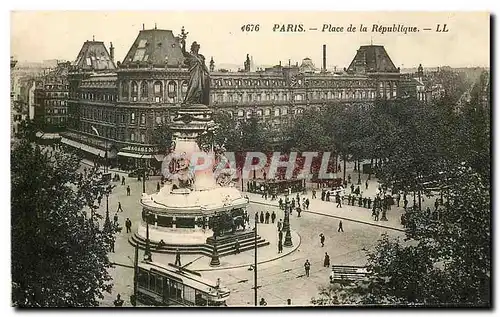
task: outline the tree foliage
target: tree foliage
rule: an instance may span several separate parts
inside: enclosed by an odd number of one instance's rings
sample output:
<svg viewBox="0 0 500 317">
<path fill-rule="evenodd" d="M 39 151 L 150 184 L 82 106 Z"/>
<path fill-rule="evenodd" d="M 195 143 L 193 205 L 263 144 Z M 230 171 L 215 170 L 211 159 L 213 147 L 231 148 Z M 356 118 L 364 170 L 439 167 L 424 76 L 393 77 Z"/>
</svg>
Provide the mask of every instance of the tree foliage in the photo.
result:
<svg viewBox="0 0 500 317">
<path fill-rule="evenodd" d="M 101 173 L 92 168 L 85 176 L 77 172 L 80 162 L 76 156 L 36 145 L 23 138 L 14 147 L 11 154 L 11 191 L 12 301 L 14 306 L 23 307 L 76 307 L 97 306 L 99 299 L 103 299 L 103 292 L 110 292 L 112 285 L 108 269 L 112 266 L 107 255 L 113 240 L 112 232 L 102 230 L 102 217 L 96 213 L 98 197 L 103 197 L 106 189 L 101 185 Z"/>
</svg>

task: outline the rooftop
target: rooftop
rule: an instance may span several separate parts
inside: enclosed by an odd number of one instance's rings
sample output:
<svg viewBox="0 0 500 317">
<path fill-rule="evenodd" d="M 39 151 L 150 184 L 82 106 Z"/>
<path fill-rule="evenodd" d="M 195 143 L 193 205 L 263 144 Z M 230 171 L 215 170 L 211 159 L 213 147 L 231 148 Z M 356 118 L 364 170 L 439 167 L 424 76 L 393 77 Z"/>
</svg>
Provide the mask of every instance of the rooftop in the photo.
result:
<svg viewBox="0 0 500 317">
<path fill-rule="evenodd" d="M 148 30 L 141 30 L 124 59 L 121 65 L 126 66 L 130 66 L 142 63 L 165 66 L 166 64 L 171 67 L 177 67 L 184 64 L 184 58 L 178 36 L 176 38 L 171 30 L 152 29 Z"/>
<path fill-rule="evenodd" d="M 106 47 L 102 41 L 85 41 L 74 63 L 75 67 L 85 70 L 99 70 L 114 69 L 116 68 L 114 64 Z"/>
<path fill-rule="evenodd" d="M 360 46 L 353 60 L 349 66 L 347 70 L 350 73 L 398 73 L 399 69 L 395 67 L 395 66 L 385 49 L 383 45 L 367 45 L 363 46 Z"/>
</svg>

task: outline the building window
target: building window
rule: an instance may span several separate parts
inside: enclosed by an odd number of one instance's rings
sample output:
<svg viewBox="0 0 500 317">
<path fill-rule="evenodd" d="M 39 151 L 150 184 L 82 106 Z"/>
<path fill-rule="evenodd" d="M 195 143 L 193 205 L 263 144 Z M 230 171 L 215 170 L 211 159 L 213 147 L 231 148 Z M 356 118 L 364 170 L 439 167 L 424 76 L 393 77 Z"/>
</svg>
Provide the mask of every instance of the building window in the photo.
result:
<svg viewBox="0 0 500 317">
<path fill-rule="evenodd" d="M 146 81 L 142 81 L 141 86 L 141 98 L 147 98 L 148 96 L 148 83 Z"/>
<path fill-rule="evenodd" d="M 186 95 L 188 88 L 188 84 L 185 80 L 184 82 L 183 80 L 181 88 L 181 92 L 183 97 Z"/>
<path fill-rule="evenodd" d="M 154 84 L 154 88 L 155 102 L 160 102 L 162 101 L 163 91 L 163 85 L 161 81 L 156 81 Z"/>
<path fill-rule="evenodd" d="M 135 113 L 131 113 L 130 118 L 131 123 L 135 123 Z"/>
<path fill-rule="evenodd" d="M 243 117 L 244 115 L 244 111 L 242 110 L 238 110 L 238 115 L 239 117 Z"/>
<path fill-rule="evenodd" d="M 136 133 L 132 132 L 130 134 L 130 139 L 133 143 L 135 140 L 135 134 Z"/>
<path fill-rule="evenodd" d="M 167 88 L 168 92 L 168 97 L 171 98 L 175 99 L 175 98 L 177 95 L 176 83 L 174 81 L 170 81 L 168 84 Z"/>
<path fill-rule="evenodd" d="M 262 116 L 262 111 L 260 108 L 258 111 L 257 109 L 257 114 L 258 116 Z"/>
<path fill-rule="evenodd" d="M 274 116 L 280 116 L 280 109 L 278 108 L 277 107 L 274 111 Z"/>
<path fill-rule="evenodd" d="M 146 116 L 143 112 L 141 115 L 141 124 L 144 125 L 146 124 Z"/>
<path fill-rule="evenodd" d="M 282 111 L 282 115 L 287 115 L 287 108 L 283 108 Z"/>
<path fill-rule="evenodd" d="M 122 97 L 124 98 L 128 98 L 129 90 L 128 83 L 125 81 L 123 81 L 122 84 Z"/>
<path fill-rule="evenodd" d="M 137 101 L 138 95 L 138 84 L 134 81 L 132 81 L 131 84 L 131 93 L 132 101 Z"/>
<path fill-rule="evenodd" d="M 267 116 L 271 115 L 270 114 L 270 109 L 265 109 L 264 114 Z"/>
<path fill-rule="evenodd" d="M 145 143 L 145 134 L 143 133 L 141 133 L 141 143 Z"/>
</svg>

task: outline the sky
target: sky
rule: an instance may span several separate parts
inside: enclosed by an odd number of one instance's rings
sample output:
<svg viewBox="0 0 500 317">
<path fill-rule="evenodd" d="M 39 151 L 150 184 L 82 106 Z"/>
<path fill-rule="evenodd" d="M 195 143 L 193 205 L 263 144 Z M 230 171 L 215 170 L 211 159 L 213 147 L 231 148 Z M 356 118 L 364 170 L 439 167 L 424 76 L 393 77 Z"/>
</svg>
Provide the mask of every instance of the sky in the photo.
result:
<svg viewBox="0 0 500 317">
<path fill-rule="evenodd" d="M 176 36 L 184 25 L 189 34 L 186 42 L 196 41 L 201 44 L 200 52 L 208 58 L 213 57 L 216 64 L 243 64 L 247 53 L 251 55 L 257 65 L 287 64 L 289 59 L 292 63 L 299 62 L 306 57 L 310 57 L 318 68 L 322 65 L 322 45 L 327 44 L 327 65 L 342 68 L 348 66 L 360 45 L 383 45 L 396 66 L 403 68 L 417 67 L 420 63 L 428 67 L 448 65 L 454 67 L 479 66 L 488 67 L 490 58 L 490 18 L 487 12 L 468 13 L 464 12 L 379 12 L 237 11 L 230 12 L 214 11 L 62 11 L 12 11 L 11 16 L 11 53 L 18 61 L 39 61 L 51 59 L 74 60 L 84 41 L 93 39 L 105 42 L 108 48 L 111 41 L 115 49 L 115 61 L 122 61 L 144 24 L 146 29 L 155 28 L 172 30 Z M 418 27 L 419 32 L 407 33 L 387 33 L 373 32 L 373 24 L 388 26 Z M 284 32 L 272 31 L 276 23 L 280 28 L 284 24 L 302 25 L 306 32 Z M 240 29 L 245 24 L 259 24 L 259 31 L 247 32 Z M 342 32 L 322 32 L 324 24 L 343 28 Z M 435 32 L 438 24 L 442 28 L 445 23 L 448 32 Z M 358 32 L 361 24 L 367 27 L 367 32 Z M 347 32 L 347 26 L 356 27 L 356 32 Z M 308 30 L 315 27 L 319 30 Z M 429 27 L 430 31 L 422 30 Z"/>
</svg>

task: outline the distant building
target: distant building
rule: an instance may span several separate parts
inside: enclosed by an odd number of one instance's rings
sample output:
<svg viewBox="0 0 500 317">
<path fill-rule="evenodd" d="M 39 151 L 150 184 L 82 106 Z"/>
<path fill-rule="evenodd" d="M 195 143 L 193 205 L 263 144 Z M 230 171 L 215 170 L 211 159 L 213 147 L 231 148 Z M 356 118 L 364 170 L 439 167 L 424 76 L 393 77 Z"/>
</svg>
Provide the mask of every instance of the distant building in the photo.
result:
<svg viewBox="0 0 500 317">
<path fill-rule="evenodd" d="M 155 29 L 141 30 L 121 63 L 114 64 L 114 47 L 107 50 L 103 42 L 86 41 L 68 73 L 69 89 L 67 131 L 63 133 L 62 142 L 85 153 L 91 158 L 108 156 L 113 164 L 130 169 L 146 166 L 159 169 L 164 153 L 159 153 L 154 131 L 172 119 L 176 110 L 181 107 L 187 91 L 190 73 L 184 62 L 180 36 L 175 36 L 172 31 Z M 210 70 L 210 105 L 215 112 L 221 111 L 227 113 L 236 120 L 243 120 L 255 116 L 277 128 L 293 120 L 294 116 L 310 108 L 320 109 L 338 104 L 353 106 L 369 107 L 378 98 L 396 99 L 400 73 L 390 59 L 383 46 L 362 46 L 346 72 L 329 72 L 326 68 L 326 47 L 323 48 L 323 66 L 319 71 L 311 59 L 305 58 L 300 65 L 278 65 L 252 72 L 253 60 L 248 54 L 239 72 L 216 71 L 216 61 L 206 55 L 206 63 Z"/>
</svg>

